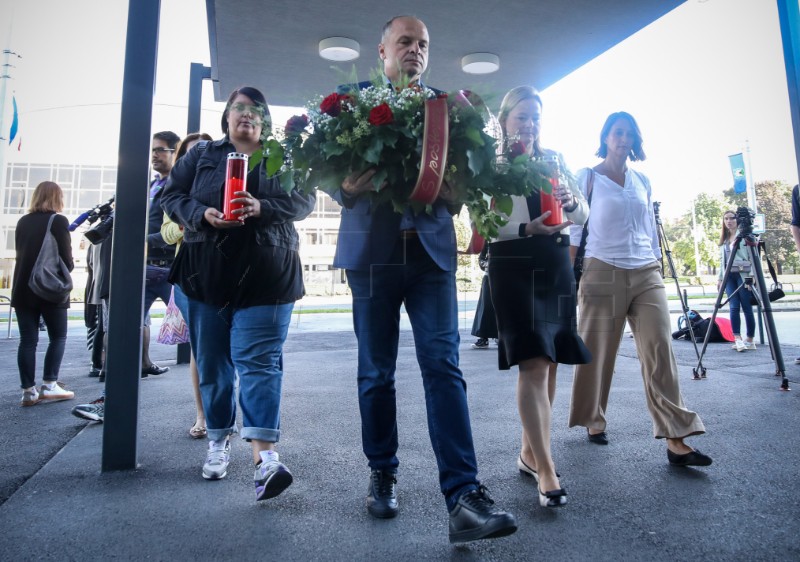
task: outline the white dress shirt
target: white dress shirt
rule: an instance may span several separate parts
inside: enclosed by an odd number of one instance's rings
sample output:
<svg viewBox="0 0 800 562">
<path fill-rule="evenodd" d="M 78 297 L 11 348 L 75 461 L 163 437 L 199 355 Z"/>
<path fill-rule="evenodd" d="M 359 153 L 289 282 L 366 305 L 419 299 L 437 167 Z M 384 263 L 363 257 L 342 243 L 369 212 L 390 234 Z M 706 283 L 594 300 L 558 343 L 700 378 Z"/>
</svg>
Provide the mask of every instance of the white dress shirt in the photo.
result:
<svg viewBox="0 0 800 562">
<path fill-rule="evenodd" d="M 625 172 L 625 185 L 621 186 L 602 174 L 594 173 L 593 189 L 585 257 L 592 257 L 614 266 L 625 269 L 637 269 L 661 258 L 661 253 L 653 210 L 651 189 L 649 181 L 642 173 L 629 169 Z M 578 171 L 578 180 L 581 191 L 586 195 L 589 173 L 589 167 Z"/>
</svg>

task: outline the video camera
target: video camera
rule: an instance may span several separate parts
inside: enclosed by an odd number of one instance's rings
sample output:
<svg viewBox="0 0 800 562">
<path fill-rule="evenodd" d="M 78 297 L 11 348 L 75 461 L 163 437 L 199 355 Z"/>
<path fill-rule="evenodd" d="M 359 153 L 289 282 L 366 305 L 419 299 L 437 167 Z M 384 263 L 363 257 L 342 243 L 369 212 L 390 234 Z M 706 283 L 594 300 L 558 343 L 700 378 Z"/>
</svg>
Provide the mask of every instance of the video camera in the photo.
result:
<svg viewBox="0 0 800 562">
<path fill-rule="evenodd" d="M 73 231 L 84 222 L 91 224 L 99 221 L 99 223 L 85 232 L 84 235 L 92 244 L 98 244 L 108 237 L 113 227 L 114 210 L 113 206 L 115 201 L 115 197 L 111 197 L 107 202 L 97 205 L 88 211 L 83 213 L 69 226 L 69 230 Z"/>
<path fill-rule="evenodd" d="M 753 221 L 756 215 L 755 212 L 747 207 L 737 207 L 736 216 L 737 225 L 741 236 L 743 237 L 753 235 Z"/>
</svg>

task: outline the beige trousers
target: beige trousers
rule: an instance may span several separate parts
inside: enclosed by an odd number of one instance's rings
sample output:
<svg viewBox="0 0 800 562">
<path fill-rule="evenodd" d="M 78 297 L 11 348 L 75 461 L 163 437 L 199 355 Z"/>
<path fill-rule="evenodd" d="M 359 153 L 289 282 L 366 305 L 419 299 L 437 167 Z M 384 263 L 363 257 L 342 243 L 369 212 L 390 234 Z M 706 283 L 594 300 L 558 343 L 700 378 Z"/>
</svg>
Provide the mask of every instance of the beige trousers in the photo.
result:
<svg viewBox="0 0 800 562">
<path fill-rule="evenodd" d="M 664 285 L 657 262 L 634 270 L 622 269 L 593 258 L 584 260 L 584 270 L 578 294 L 579 314 L 578 332 L 593 355 L 592 363 L 576 366 L 570 407 L 569 426 L 583 426 L 597 430 L 605 430 L 608 399 L 616 358 L 626 319 L 630 324 L 640 361 L 647 405 L 652 419 L 655 438 L 681 438 L 706 432 L 704 426 L 698 415 L 685 407 L 681 396 L 675 358 L 672 350 L 669 311 Z"/>
</svg>

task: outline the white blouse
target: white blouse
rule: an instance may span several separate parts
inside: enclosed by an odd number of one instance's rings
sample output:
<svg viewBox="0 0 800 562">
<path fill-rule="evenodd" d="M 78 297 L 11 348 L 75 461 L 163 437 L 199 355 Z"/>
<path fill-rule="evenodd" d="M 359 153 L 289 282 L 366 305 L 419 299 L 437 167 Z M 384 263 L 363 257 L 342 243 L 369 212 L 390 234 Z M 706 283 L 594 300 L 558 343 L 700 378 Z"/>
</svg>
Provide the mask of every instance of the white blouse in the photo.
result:
<svg viewBox="0 0 800 562">
<path fill-rule="evenodd" d="M 624 188 L 604 175 L 595 172 L 585 256 L 595 258 L 614 266 L 625 269 L 637 269 L 661 258 L 661 253 L 653 209 L 651 187 L 646 175 L 628 168 L 625 174 Z M 589 167 L 578 171 L 578 183 L 585 197 L 588 183 Z"/>
</svg>

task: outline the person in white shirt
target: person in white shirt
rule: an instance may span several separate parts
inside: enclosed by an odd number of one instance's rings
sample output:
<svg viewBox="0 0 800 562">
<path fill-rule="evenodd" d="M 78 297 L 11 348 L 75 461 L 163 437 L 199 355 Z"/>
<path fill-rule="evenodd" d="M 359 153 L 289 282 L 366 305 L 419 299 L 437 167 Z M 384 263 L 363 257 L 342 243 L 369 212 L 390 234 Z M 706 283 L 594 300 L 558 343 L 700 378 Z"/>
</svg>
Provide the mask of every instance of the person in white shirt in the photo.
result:
<svg viewBox="0 0 800 562">
<path fill-rule="evenodd" d="M 581 170 L 578 177 L 581 188 L 585 191 L 592 175 L 592 195 L 587 194 L 591 208 L 582 279 L 578 293 L 580 316 L 578 331 L 593 356 L 592 363 L 576 366 L 568 426 L 586 426 L 589 442 L 608 445 L 606 412 L 616 357 L 626 319 L 631 327 L 640 360 L 647 404 L 653 423 L 655 439 L 667 439 L 668 459 L 671 464 L 683 466 L 706 466 L 712 464 L 712 458 L 686 445 L 684 438 L 706 432 L 699 416 L 685 407 L 680 391 L 676 363 L 671 343 L 670 318 L 665 289 L 659 263 L 661 257 L 649 180 L 642 173 L 628 168 L 628 162 L 645 160 L 640 129 L 632 115 L 619 111 L 608 116 L 600 135 L 600 147 L 596 154 L 604 160 L 592 169 Z"/>
<path fill-rule="evenodd" d="M 491 299 L 494 304 L 499 338 L 498 345 L 499 368 L 505 371 L 518 364 L 517 403 L 523 430 L 521 451 L 516 465 L 521 473 L 536 479 L 540 506 L 555 507 L 566 504 L 566 493 L 560 485 L 551 454 L 550 439 L 552 406 L 556 385 L 557 363 L 574 364 L 587 362 L 592 358 L 576 331 L 576 309 L 573 271 L 570 264 L 568 226 L 574 222 L 583 224 L 588 214 L 588 205 L 580 193 L 573 193 L 562 180 L 553 193 L 568 220 L 547 226 L 551 211 L 542 209 L 539 190 L 526 197 L 512 196 L 512 208 L 507 225 L 500 227 L 498 238 L 489 245 L 488 271 Z M 541 148 L 539 138 L 542 104 L 538 92 L 528 85 L 511 89 L 502 101 L 499 116 L 506 153 L 556 157 L 563 171 L 563 161 L 557 153 Z"/>
</svg>

